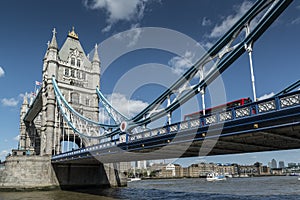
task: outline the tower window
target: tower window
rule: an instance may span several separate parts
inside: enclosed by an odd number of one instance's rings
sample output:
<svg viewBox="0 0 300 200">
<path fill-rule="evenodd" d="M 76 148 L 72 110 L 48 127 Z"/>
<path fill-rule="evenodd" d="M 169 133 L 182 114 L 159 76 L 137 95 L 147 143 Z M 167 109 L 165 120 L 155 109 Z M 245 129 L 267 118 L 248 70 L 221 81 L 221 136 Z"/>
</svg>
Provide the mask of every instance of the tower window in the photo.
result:
<svg viewBox="0 0 300 200">
<path fill-rule="evenodd" d="M 90 106 L 90 99 L 88 98 L 86 98 L 86 106 Z"/>
<path fill-rule="evenodd" d="M 69 76 L 69 69 L 67 68 L 65 68 L 64 76 L 65 74 L 65 76 Z"/>
<path fill-rule="evenodd" d="M 82 72 L 82 79 L 85 80 L 86 78 L 86 73 L 84 72 Z"/>
<path fill-rule="evenodd" d="M 75 70 L 73 68 L 71 71 L 71 77 L 74 77 L 75 79 Z"/>
<path fill-rule="evenodd" d="M 77 63 L 77 67 L 80 67 L 81 63 L 81 62 L 78 58 Z"/>
<path fill-rule="evenodd" d="M 71 65 L 74 66 L 75 66 L 75 58 L 71 58 Z"/>
<path fill-rule="evenodd" d="M 79 94 L 77 93 L 72 93 L 71 96 L 71 102 L 74 104 L 79 104 Z"/>
</svg>

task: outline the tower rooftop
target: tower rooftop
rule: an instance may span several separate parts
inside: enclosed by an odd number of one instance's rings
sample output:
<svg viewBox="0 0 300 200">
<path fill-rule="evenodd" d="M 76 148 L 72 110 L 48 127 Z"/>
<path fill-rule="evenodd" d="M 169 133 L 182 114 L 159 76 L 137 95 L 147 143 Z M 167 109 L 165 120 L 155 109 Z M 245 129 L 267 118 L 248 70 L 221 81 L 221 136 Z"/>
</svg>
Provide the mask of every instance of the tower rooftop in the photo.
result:
<svg viewBox="0 0 300 200">
<path fill-rule="evenodd" d="M 72 30 L 73 31 L 69 31 L 68 36 L 69 37 L 73 38 L 78 40 L 79 38 L 77 33 L 75 32 L 74 27 L 73 25 Z"/>
</svg>

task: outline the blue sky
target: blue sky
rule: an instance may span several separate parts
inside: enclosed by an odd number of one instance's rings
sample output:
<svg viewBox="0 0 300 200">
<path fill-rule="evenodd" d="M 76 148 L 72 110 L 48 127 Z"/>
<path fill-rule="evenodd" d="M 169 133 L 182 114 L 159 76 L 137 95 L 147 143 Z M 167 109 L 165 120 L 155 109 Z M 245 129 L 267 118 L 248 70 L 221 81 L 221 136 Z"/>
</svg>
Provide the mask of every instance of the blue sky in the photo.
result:
<svg viewBox="0 0 300 200">
<path fill-rule="evenodd" d="M 5 155 L 13 148 L 17 148 L 17 137 L 19 133 L 19 113 L 23 95 L 34 90 L 36 80 L 41 82 L 42 62 L 47 46 L 47 42 L 52 36 L 52 29 L 56 27 L 58 44 L 60 48 L 66 38 L 68 31 L 74 26 L 83 47 L 87 53 L 91 52 L 96 43 L 98 44 L 121 32 L 134 28 L 151 27 L 167 28 L 185 34 L 206 48 L 216 41 L 234 20 L 236 20 L 254 1 L 227 0 L 229 1 L 205 0 L 174 1 L 170 0 L 138 0 L 124 1 L 102 0 L 84 1 L 63 0 L 47 0 L 43 1 L 33 0 L 22 1 L 10 0 L 1 0 L 0 5 L 0 110 L 0 159 L 3 160 Z M 299 54 L 300 34 L 300 1 L 294 1 L 272 25 L 254 45 L 253 58 L 257 93 L 258 97 L 275 93 L 299 79 L 299 70 L 300 58 Z M 101 78 L 101 88 L 104 94 L 113 99 L 112 93 L 116 83 L 124 74 L 136 66 L 151 63 L 158 63 L 179 70 L 186 69 L 186 60 L 196 60 L 196 56 L 191 51 L 187 51 L 183 54 L 185 59 L 180 58 L 172 53 L 158 50 L 145 49 L 140 51 L 135 51 L 122 56 L 109 66 Z M 248 58 L 245 54 L 235 62 L 222 76 L 228 101 L 244 97 L 252 97 Z M 287 162 L 300 162 L 299 150 L 236 155 L 202 158 L 208 161 L 227 162 L 253 163 L 259 161 L 265 164 L 273 158 Z M 166 88 L 153 84 L 155 89 L 150 89 L 148 85 L 138 89 L 133 96 L 134 100 L 130 101 L 124 96 L 118 96 L 119 105 L 135 105 L 131 110 L 126 108 L 129 114 L 133 114 L 152 101 Z M 139 32 L 132 32 L 136 34 L 128 35 L 128 42 L 133 45 L 138 36 Z M 104 49 L 100 46 L 100 59 L 105 63 Z M 184 161 L 192 162 L 197 159 Z"/>
</svg>

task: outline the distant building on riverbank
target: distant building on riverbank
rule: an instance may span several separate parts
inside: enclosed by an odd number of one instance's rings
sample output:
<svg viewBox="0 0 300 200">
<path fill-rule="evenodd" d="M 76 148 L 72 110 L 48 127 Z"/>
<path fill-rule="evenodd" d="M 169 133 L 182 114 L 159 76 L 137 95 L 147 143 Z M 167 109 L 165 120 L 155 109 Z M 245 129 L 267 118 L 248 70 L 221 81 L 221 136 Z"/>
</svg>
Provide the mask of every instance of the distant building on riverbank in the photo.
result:
<svg viewBox="0 0 300 200">
<path fill-rule="evenodd" d="M 187 167 L 182 167 L 177 164 L 154 164 L 147 169 L 151 175 L 151 177 L 166 178 L 172 178 L 189 177 L 193 178 L 202 177 L 206 177 L 208 173 L 214 172 L 225 175 L 231 177 L 241 177 L 256 176 L 260 176 L 271 175 L 270 167 L 264 166 L 258 162 L 252 165 L 225 164 L 207 163 L 202 162 L 197 164 L 193 164 Z M 279 175 L 279 172 L 275 174 Z"/>
</svg>

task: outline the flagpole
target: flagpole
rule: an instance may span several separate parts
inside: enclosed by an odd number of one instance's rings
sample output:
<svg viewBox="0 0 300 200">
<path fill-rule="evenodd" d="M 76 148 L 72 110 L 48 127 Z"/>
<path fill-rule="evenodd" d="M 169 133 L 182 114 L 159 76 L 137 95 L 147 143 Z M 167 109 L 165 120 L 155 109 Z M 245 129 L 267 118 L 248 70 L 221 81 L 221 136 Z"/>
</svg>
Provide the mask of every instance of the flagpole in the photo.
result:
<svg viewBox="0 0 300 200">
<path fill-rule="evenodd" d="M 35 81 L 34 93 L 33 91 L 34 96 L 36 96 L 36 93 L 35 95 L 36 91 L 36 85 L 37 85 Z"/>
</svg>

